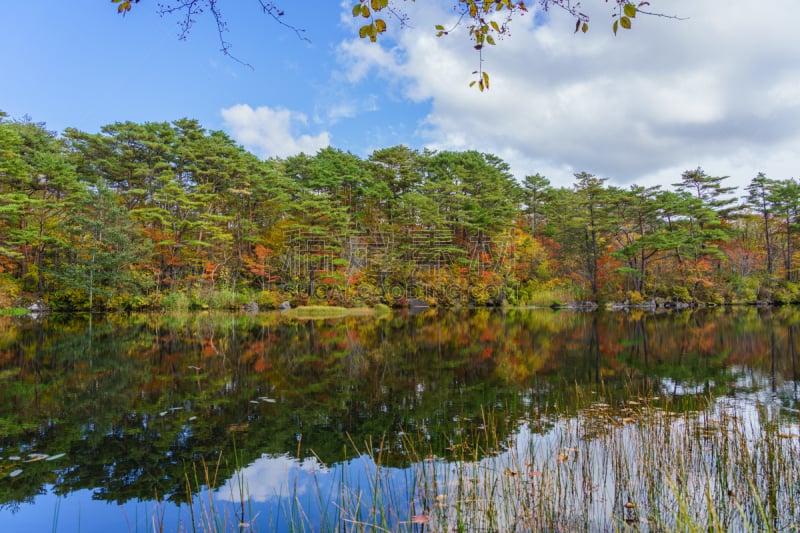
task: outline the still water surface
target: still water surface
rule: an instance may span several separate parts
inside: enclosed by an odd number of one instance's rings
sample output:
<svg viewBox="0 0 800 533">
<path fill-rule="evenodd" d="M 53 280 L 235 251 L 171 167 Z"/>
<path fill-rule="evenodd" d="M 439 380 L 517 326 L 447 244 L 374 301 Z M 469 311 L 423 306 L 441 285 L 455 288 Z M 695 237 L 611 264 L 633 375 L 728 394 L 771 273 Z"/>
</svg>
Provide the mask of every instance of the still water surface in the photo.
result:
<svg viewBox="0 0 800 533">
<path fill-rule="evenodd" d="M 260 531 L 276 531 L 303 523 L 316 531 L 341 507 L 343 479 L 350 486 L 370 487 L 375 473 L 374 455 L 380 452 L 382 481 L 408 490 L 393 495 L 393 512 L 399 522 L 419 516 L 413 506 L 413 463 L 431 458 L 410 457 L 401 442 L 406 434 L 420 435 L 439 468 L 447 468 L 455 434 L 483 429 L 488 418 L 503 420 L 492 442 L 509 443 L 502 452 L 507 454 L 519 441 L 550 438 L 559 422 L 532 427 L 533 414 L 547 413 L 550 420 L 570 421 L 574 390 L 596 395 L 599 402 L 625 401 L 629 391 L 646 389 L 655 397 L 679 398 L 685 409 L 734 401 L 743 407 L 770 406 L 791 430 L 797 427 L 799 402 L 797 346 L 800 336 L 800 314 L 797 309 L 718 308 L 672 313 L 579 313 L 544 310 L 472 311 L 308 321 L 285 319 L 276 313 L 98 316 L 52 316 L 40 321 L 0 317 L 0 531 L 118 531 L 189 530 L 207 522 L 198 514 L 213 512 L 213 520 Z M 369 514 L 370 490 L 361 496 Z"/>
</svg>

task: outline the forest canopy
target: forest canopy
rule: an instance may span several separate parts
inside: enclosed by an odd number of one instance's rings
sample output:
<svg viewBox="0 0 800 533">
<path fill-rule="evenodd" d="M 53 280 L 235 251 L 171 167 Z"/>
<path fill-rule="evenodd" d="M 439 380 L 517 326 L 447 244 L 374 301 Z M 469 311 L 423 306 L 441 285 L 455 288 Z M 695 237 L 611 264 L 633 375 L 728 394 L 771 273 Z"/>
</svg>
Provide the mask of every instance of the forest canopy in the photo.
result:
<svg viewBox="0 0 800 533">
<path fill-rule="evenodd" d="M 108 124 L 98 134 L 69 129 L 59 135 L 34 122 L 0 119 L 0 306 L 15 305 L 23 296 L 43 298 L 56 309 L 107 309 L 160 307 L 179 300 L 188 305 L 238 306 L 252 301 L 267 309 L 281 302 L 356 305 L 405 305 L 413 298 L 434 305 L 525 305 L 587 300 L 642 303 L 656 299 L 688 303 L 792 302 L 798 299 L 796 258 L 800 188 L 796 180 L 756 175 L 744 192 L 726 185 L 727 176 L 715 176 L 700 168 L 685 170 L 669 188 L 633 186 L 624 189 L 588 172 L 576 173 L 571 187 L 554 187 L 545 176 L 536 173 L 517 181 L 501 157 L 476 151 L 418 151 L 402 145 L 378 149 L 365 158 L 330 147 L 314 153 L 261 161 L 222 132 L 205 130 L 196 120 Z"/>
</svg>

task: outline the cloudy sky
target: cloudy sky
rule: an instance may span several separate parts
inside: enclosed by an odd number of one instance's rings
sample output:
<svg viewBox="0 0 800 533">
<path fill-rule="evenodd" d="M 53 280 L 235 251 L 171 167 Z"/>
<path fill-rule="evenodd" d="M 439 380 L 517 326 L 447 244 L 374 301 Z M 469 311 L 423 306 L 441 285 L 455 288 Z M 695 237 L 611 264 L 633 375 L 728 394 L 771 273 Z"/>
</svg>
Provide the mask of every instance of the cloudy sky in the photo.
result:
<svg viewBox="0 0 800 533">
<path fill-rule="evenodd" d="M 358 39 L 350 1 L 316 0 L 285 3 L 285 22 L 303 29 L 307 41 L 260 13 L 257 0 L 221 0 L 233 54 L 249 67 L 221 55 L 217 32 L 208 16 L 199 18 L 187 40 L 178 40 L 178 18 L 158 17 L 156 0 L 143 0 L 123 19 L 110 2 L 93 0 L 51 1 L 0 2 L 0 109 L 16 119 L 26 115 L 56 131 L 71 127 L 93 132 L 114 121 L 168 121 L 183 117 L 197 118 L 207 129 L 221 129 L 261 157 L 310 153 L 328 145 L 366 157 L 375 149 L 401 144 L 420 149 L 481 150 L 505 158 L 518 178 L 539 172 L 558 185 L 571 186 L 575 172 L 588 171 L 618 185 L 675 183 L 682 171 L 701 167 L 710 175 L 731 177 L 727 184 L 745 186 L 760 170 L 776 180 L 800 176 L 800 33 L 794 28 L 800 17 L 800 1 L 768 0 L 758 3 L 735 0 L 652 0 L 649 8 L 684 20 L 637 16 L 632 28 L 613 36 L 607 2 L 596 0 L 582 1 L 592 20 L 588 34 L 573 34 L 574 22 L 565 12 L 531 13 L 514 21 L 511 36 L 485 51 L 484 67 L 491 77 L 491 89 L 483 94 L 468 85 L 479 62 L 462 26 L 443 39 L 435 36 L 434 24 L 453 25 L 454 16 L 447 1 L 398 2 L 410 19 L 403 29 L 390 21 L 390 32 L 375 45 Z"/>
</svg>

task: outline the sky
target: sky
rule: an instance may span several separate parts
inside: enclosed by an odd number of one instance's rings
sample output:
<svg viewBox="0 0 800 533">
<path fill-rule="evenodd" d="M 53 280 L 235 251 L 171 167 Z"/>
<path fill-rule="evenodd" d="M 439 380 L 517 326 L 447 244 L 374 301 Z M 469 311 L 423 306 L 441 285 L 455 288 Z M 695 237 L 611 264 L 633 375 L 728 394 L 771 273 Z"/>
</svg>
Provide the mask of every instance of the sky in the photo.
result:
<svg viewBox="0 0 800 533">
<path fill-rule="evenodd" d="M 454 26 L 453 1 L 394 2 L 409 18 L 405 27 L 389 19 L 389 31 L 374 44 L 360 39 L 351 12 L 353 0 L 282 0 L 285 22 L 303 30 L 303 38 L 261 13 L 258 0 L 219 0 L 228 30 L 224 35 L 239 63 L 221 53 L 218 34 L 210 16 L 200 16 L 186 39 L 179 39 L 179 17 L 159 17 L 156 0 L 142 0 L 123 18 L 110 1 L 80 0 L 61 2 L 0 0 L 0 109 L 14 118 L 28 117 L 59 133 L 67 127 L 97 133 L 102 126 L 123 121 L 145 122 L 195 118 L 208 130 L 222 130 L 261 158 L 311 154 L 328 145 L 365 158 L 378 149 L 402 144 L 418 150 L 476 150 L 500 156 L 518 179 L 538 172 L 557 186 L 573 186 L 576 172 L 590 172 L 616 186 L 675 184 L 682 172 L 700 167 L 710 176 L 730 176 L 724 184 L 744 188 L 759 171 L 774 179 L 800 178 L 800 34 L 800 3 L 795 0 L 702 0 L 651 0 L 649 9 L 682 19 L 637 16 L 631 29 L 613 34 L 608 2 L 584 0 L 583 10 L 592 17 L 588 33 L 574 33 L 574 19 L 560 9 L 530 13 L 513 21 L 510 35 L 484 51 L 483 66 L 490 76 L 490 89 L 482 93 L 469 85 L 480 62 L 462 26 L 438 39 L 434 25 Z"/>
</svg>

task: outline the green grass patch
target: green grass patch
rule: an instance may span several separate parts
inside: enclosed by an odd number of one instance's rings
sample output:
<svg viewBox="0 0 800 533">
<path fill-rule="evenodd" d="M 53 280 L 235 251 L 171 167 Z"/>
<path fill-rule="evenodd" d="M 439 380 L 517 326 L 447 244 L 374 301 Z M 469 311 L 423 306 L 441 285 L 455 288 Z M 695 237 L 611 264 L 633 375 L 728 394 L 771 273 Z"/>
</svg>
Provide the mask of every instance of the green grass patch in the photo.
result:
<svg viewBox="0 0 800 533">
<path fill-rule="evenodd" d="M 21 308 L 14 307 L 10 308 L 0 309 L 0 316 L 22 316 L 27 315 L 30 311 L 25 308 Z"/>
<path fill-rule="evenodd" d="M 282 314 L 289 317 L 300 319 L 324 319 L 345 317 L 352 316 L 374 316 L 380 314 L 385 314 L 385 312 L 381 313 L 375 308 L 365 307 L 353 308 L 349 308 L 334 306 L 302 306 L 280 312 Z"/>
</svg>

